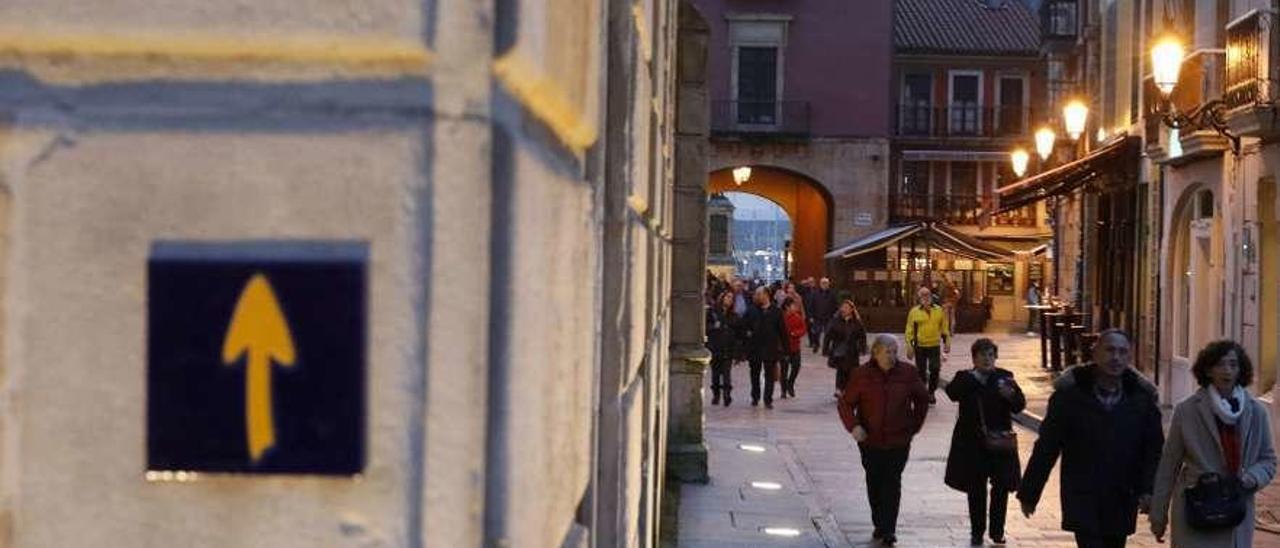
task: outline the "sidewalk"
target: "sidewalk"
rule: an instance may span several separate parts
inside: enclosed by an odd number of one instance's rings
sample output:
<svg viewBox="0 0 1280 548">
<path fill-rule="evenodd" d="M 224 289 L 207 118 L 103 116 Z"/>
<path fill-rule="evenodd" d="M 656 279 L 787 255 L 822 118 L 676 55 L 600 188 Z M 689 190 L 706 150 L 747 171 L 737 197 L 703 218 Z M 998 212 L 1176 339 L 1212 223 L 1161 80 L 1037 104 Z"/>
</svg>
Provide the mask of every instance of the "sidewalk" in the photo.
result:
<svg viewBox="0 0 1280 548">
<path fill-rule="evenodd" d="M 773 410 L 750 406 L 750 386 L 746 365 L 733 368 L 734 401 L 731 407 L 710 406 L 710 389 L 706 389 L 706 435 L 710 453 L 710 484 L 682 486 L 678 541 L 680 547 L 759 547 L 763 546 L 832 547 L 874 546 L 863 473 L 855 444 L 840 424 L 832 396 L 835 372 L 825 366 L 825 360 L 806 351 L 797 387 L 798 399 L 775 400 Z M 898 528 L 899 547 L 968 546 L 969 528 L 965 496 L 941 483 L 957 407 L 943 397 L 931 411 L 922 432 L 916 437 L 903 479 L 903 495 Z M 1011 498 L 1007 520 L 1008 546 L 1074 547 L 1073 536 L 1061 530 L 1056 468 L 1037 513 L 1029 519 L 1022 516 L 1016 500 Z M 1020 334 L 986 334 L 1000 346 L 1000 366 L 1015 371 L 1033 409 L 1043 409 L 1052 387 L 1047 373 L 1039 372 L 1038 340 Z M 967 348 L 978 335 L 958 335 L 942 375 L 947 379 L 959 369 L 970 367 Z M 1138 533 L 1130 538 L 1128 547 L 1159 547 L 1140 520 Z M 1019 429 L 1020 451 L 1024 465 L 1036 438 L 1033 431 Z M 1280 547 L 1280 536 L 1259 531 L 1254 546 Z M 764 528 L 794 528 L 795 537 L 769 536 Z M 753 481 L 776 482 L 780 490 L 764 490 L 750 486 Z M 744 451 L 742 445 L 759 446 L 764 452 Z"/>
</svg>

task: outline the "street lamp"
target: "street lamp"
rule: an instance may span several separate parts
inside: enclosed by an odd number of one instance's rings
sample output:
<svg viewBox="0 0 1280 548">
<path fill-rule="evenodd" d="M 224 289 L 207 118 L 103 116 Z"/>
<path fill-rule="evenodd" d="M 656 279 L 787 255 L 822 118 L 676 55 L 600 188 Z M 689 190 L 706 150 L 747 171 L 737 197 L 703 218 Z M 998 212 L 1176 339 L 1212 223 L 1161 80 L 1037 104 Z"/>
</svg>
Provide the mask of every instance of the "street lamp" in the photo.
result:
<svg viewBox="0 0 1280 548">
<path fill-rule="evenodd" d="M 1165 97 L 1169 96 L 1178 82 L 1180 67 L 1185 55 L 1184 49 L 1179 39 L 1171 33 L 1158 40 L 1152 50 L 1153 79 L 1156 86 Z"/>
<path fill-rule="evenodd" d="M 1167 34 L 1156 43 L 1152 50 L 1153 80 L 1161 95 L 1161 119 L 1166 126 L 1181 133 L 1184 127 L 1193 130 L 1209 128 L 1229 140 L 1233 154 L 1238 155 L 1240 151 L 1240 137 L 1231 132 L 1224 118 L 1224 113 L 1227 107 L 1222 99 L 1214 99 L 1198 106 L 1188 112 L 1179 111 L 1171 100 L 1171 95 L 1178 82 L 1181 65 L 1185 56 L 1185 51 L 1179 39 L 1171 34 Z"/>
<path fill-rule="evenodd" d="M 735 184 L 739 186 L 745 183 L 750 179 L 753 170 L 747 166 L 744 166 L 733 169 L 732 173 Z"/>
<path fill-rule="evenodd" d="M 1017 177 L 1021 178 L 1026 172 L 1029 160 L 1029 154 L 1024 148 L 1017 148 L 1010 153 L 1010 159 L 1014 173 Z"/>
<path fill-rule="evenodd" d="M 1081 101 L 1076 99 L 1069 102 L 1064 106 L 1063 113 L 1065 129 L 1069 137 L 1073 140 L 1077 140 L 1084 132 L 1088 114 L 1088 107 Z"/>
<path fill-rule="evenodd" d="M 1036 131 L 1034 138 L 1037 152 L 1042 161 L 1047 161 L 1052 154 L 1054 149 L 1054 143 L 1056 139 L 1056 135 L 1052 128 L 1048 126 L 1044 126 Z"/>
</svg>

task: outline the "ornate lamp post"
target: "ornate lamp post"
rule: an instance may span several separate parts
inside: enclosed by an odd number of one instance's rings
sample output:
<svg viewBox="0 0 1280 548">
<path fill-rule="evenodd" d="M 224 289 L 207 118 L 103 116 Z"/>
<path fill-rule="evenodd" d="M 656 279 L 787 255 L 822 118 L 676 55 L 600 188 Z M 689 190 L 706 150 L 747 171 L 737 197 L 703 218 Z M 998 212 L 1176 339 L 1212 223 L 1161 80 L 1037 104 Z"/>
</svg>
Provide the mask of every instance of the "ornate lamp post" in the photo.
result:
<svg viewBox="0 0 1280 548">
<path fill-rule="evenodd" d="M 1020 147 L 1013 150 L 1010 154 L 1010 159 L 1013 171 L 1016 176 L 1020 178 L 1026 173 L 1029 160 L 1029 153 L 1024 149 Z"/>
<path fill-rule="evenodd" d="M 1034 136 L 1036 150 L 1038 155 L 1042 161 L 1047 162 L 1054 151 L 1054 146 L 1056 138 L 1056 134 L 1052 128 L 1048 126 L 1043 126 L 1036 131 Z"/>
<path fill-rule="evenodd" d="M 1076 99 L 1068 102 L 1064 107 L 1063 116 L 1065 129 L 1068 135 L 1073 141 L 1078 139 L 1084 133 L 1088 115 L 1088 108 L 1083 101 Z"/>
</svg>

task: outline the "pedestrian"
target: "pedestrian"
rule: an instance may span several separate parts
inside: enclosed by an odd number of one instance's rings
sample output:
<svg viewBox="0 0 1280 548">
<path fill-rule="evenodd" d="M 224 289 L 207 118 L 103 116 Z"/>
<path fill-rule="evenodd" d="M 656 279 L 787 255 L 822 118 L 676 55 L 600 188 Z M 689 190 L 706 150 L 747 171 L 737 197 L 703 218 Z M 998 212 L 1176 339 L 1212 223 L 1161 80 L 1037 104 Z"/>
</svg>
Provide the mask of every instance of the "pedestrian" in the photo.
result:
<svg viewBox="0 0 1280 548">
<path fill-rule="evenodd" d="M 707 349 L 712 353 L 711 365 L 712 373 L 711 387 L 713 394 L 712 406 L 722 403 L 727 407 L 732 401 L 732 390 L 731 371 L 737 350 L 739 317 L 734 311 L 734 292 L 727 290 L 721 293 L 715 306 L 708 309 L 706 317 Z"/>
<path fill-rule="evenodd" d="M 812 351 L 817 353 L 822 346 L 820 339 L 831 320 L 835 316 L 837 307 L 837 298 L 831 287 L 830 279 L 824 277 L 820 279 L 818 287 L 811 290 L 807 298 L 805 306 L 810 325 L 809 342 Z"/>
<path fill-rule="evenodd" d="M 1061 456 L 1060 485 L 1063 529 L 1074 533 L 1079 548 L 1123 548 L 1128 536 L 1134 533 L 1138 513 L 1149 511 L 1156 469 L 1164 439 L 1154 387 L 1130 367 L 1131 345 L 1128 336 L 1117 328 L 1101 332 L 1093 349 L 1092 363 L 1067 370 L 1057 381 L 1017 495 L 1025 515 L 1029 517 L 1034 513 L 1055 461 Z"/>
<path fill-rule="evenodd" d="M 831 319 L 826 328 L 823 340 L 822 355 L 828 357 L 828 366 L 836 370 L 836 381 L 834 397 L 839 398 L 847 382 L 848 376 L 859 363 L 862 355 L 866 353 L 866 332 L 860 316 L 852 300 L 845 300 L 841 304 L 835 317 Z"/>
<path fill-rule="evenodd" d="M 957 308 L 961 297 L 959 288 L 947 277 L 943 276 L 942 282 L 939 286 L 940 293 L 938 300 L 943 308 L 947 319 L 947 324 L 952 331 L 957 330 Z"/>
<path fill-rule="evenodd" d="M 1039 306 L 1041 302 L 1040 290 L 1037 282 L 1033 280 L 1030 283 L 1025 297 L 1026 305 L 1029 307 Z M 1028 308 L 1027 331 L 1028 337 L 1037 334 L 1034 328 L 1036 319 L 1039 314 L 1039 310 L 1032 308 Z"/>
<path fill-rule="evenodd" d="M 927 384 L 928 397 L 930 404 L 937 403 L 934 394 L 937 388 L 941 366 L 941 357 L 943 352 L 950 354 L 950 328 L 944 309 L 934 302 L 932 292 L 926 287 L 921 287 L 917 292 L 917 306 L 912 307 L 908 313 L 906 327 L 907 355 L 909 359 L 914 358 L 921 380 Z"/>
<path fill-rule="evenodd" d="M 1200 389 L 1175 407 L 1171 423 L 1156 476 L 1150 518 L 1151 532 L 1161 541 L 1170 522 L 1169 514 L 1172 509 L 1172 546 L 1199 548 L 1247 548 L 1252 546 L 1254 527 L 1254 495 L 1270 483 L 1276 473 L 1276 457 L 1273 447 L 1267 408 L 1245 390 L 1253 381 L 1253 366 L 1243 347 L 1234 341 L 1224 340 L 1211 343 L 1199 352 L 1192 369 Z M 1202 475 L 1210 473 L 1240 486 L 1245 512 L 1242 520 L 1236 525 L 1211 530 L 1197 529 L 1189 523 L 1184 490 L 1196 486 Z"/>
<path fill-rule="evenodd" d="M 734 292 L 735 298 L 734 312 L 740 318 L 745 317 L 751 304 L 751 300 L 748 296 L 747 292 L 746 283 L 742 278 L 735 278 L 731 284 L 731 287 Z"/>
<path fill-rule="evenodd" d="M 1017 489 L 1020 478 L 1020 464 L 1016 446 L 1016 437 L 1012 437 L 1012 415 L 1025 409 L 1026 400 L 1010 371 L 995 367 L 998 347 L 988 338 L 979 338 L 971 346 L 973 369 L 959 371 L 944 389 L 948 397 L 960 405 L 947 459 L 945 484 L 967 494 L 972 545 L 982 545 L 984 533 L 989 532 L 991 540 L 997 544 L 1005 544 L 1005 521 L 1009 494 Z M 988 440 L 993 436 L 1011 438 L 995 448 Z M 987 508 L 987 487 L 990 483 L 990 509 Z"/>
<path fill-rule="evenodd" d="M 927 415 L 928 399 L 924 384 L 915 373 L 911 364 L 898 360 L 898 341 L 891 335 L 883 334 L 876 337 L 872 345 L 872 360 L 864 367 L 854 368 L 842 393 L 838 406 L 840 417 L 845 428 L 857 442 L 865 474 L 868 499 L 871 507 L 874 529 L 873 538 L 890 547 L 896 543 L 896 528 L 901 492 L 901 476 L 908 458 L 912 439 L 920 430 Z"/>
<path fill-rule="evenodd" d="M 774 389 L 779 377 L 779 361 L 784 356 L 787 333 L 782 313 L 774 303 L 767 288 L 761 287 L 755 293 L 756 308 L 751 311 L 751 355 L 749 363 L 750 370 L 752 406 L 758 406 L 762 393 L 761 374 L 764 378 L 763 396 L 766 408 L 772 409 Z"/>
<path fill-rule="evenodd" d="M 794 387 L 801 365 L 801 342 L 807 330 L 801 302 L 798 298 L 788 298 L 785 302 L 785 309 L 784 322 L 787 330 L 786 349 L 787 353 L 782 363 L 782 371 L 780 376 L 782 397 L 795 397 Z"/>
</svg>

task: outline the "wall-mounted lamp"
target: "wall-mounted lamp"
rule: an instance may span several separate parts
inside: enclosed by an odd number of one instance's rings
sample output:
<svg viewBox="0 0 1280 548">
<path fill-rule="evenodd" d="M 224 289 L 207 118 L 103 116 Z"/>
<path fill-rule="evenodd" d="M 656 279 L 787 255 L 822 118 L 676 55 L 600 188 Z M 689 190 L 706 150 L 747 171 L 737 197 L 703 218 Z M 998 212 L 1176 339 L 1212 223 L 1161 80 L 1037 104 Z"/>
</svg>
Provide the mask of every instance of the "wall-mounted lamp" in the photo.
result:
<svg viewBox="0 0 1280 548">
<path fill-rule="evenodd" d="M 1072 140 L 1076 140 L 1084 133 L 1088 115 L 1088 108 L 1083 101 L 1077 99 L 1069 102 L 1064 106 L 1063 113 L 1065 129 L 1067 133 Z"/>
<path fill-rule="evenodd" d="M 1240 150 L 1240 137 L 1231 132 L 1223 117 L 1227 105 L 1220 99 L 1215 99 L 1200 105 L 1189 112 L 1180 112 L 1169 98 L 1177 85 L 1181 66 L 1185 57 L 1185 50 L 1177 35 L 1167 34 L 1156 42 L 1151 51 L 1154 83 L 1161 93 L 1161 117 L 1164 124 L 1170 128 L 1178 130 L 1189 128 L 1193 130 L 1208 128 L 1213 130 L 1229 140 L 1233 154 L 1238 155 Z"/>
<path fill-rule="evenodd" d="M 1056 134 L 1052 128 L 1048 126 L 1043 126 L 1035 132 L 1034 138 L 1037 152 L 1042 161 L 1047 161 L 1054 151 L 1054 145 L 1056 138 Z"/>
<path fill-rule="evenodd" d="M 1029 159 L 1029 154 L 1024 148 L 1017 148 L 1010 153 L 1010 159 L 1014 174 L 1019 178 L 1023 177 L 1027 170 Z"/>
<path fill-rule="evenodd" d="M 751 167 L 744 166 L 733 169 L 732 173 L 735 184 L 739 186 L 745 183 L 750 179 L 752 172 Z"/>
</svg>

